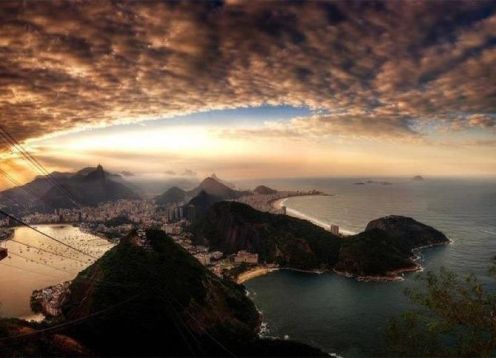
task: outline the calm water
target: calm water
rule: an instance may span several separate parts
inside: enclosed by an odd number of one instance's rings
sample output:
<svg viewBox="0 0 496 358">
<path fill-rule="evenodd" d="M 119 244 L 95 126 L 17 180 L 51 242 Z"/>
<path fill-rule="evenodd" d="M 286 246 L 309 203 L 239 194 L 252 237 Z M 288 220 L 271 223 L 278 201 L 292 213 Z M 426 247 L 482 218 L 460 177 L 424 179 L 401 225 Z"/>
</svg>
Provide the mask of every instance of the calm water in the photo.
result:
<svg viewBox="0 0 496 358">
<path fill-rule="evenodd" d="M 290 198 L 285 203 L 291 215 L 306 216 L 320 222 L 338 224 L 342 229 L 353 232 L 360 232 L 370 220 L 386 215 L 395 214 L 411 216 L 444 232 L 454 243 L 448 246 L 425 250 L 422 259 L 425 270 L 437 270 L 442 266 L 459 273 L 475 273 L 483 282 L 495 288 L 487 272 L 496 251 L 496 180 L 461 180 L 431 179 L 420 182 L 389 178 L 392 185 L 369 184 L 365 185 L 352 185 L 358 179 L 268 180 L 263 183 L 278 189 L 307 189 L 316 188 L 335 195 L 331 197 L 310 197 Z M 412 307 L 403 293 L 405 288 L 415 284 L 413 278 L 415 274 L 407 275 L 404 282 L 359 282 L 332 274 L 317 275 L 286 271 L 281 271 L 249 281 L 246 285 L 257 305 L 264 314 L 271 336 L 286 336 L 312 344 L 347 357 L 354 356 L 365 356 L 380 352 L 383 341 L 383 331 L 388 319 Z M 248 186 L 252 183 L 241 183 Z"/>
<path fill-rule="evenodd" d="M 94 260 L 83 254 L 57 243 L 26 227 L 15 228 L 13 239 L 1 243 L 2 247 L 7 247 L 9 251 L 9 257 L 0 262 L 0 316 L 7 317 L 16 317 L 31 318 L 32 314 L 29 303 L 32 291 L 72 279 L 83 269 L 90 265 Z M 36 227 L 41 231 L 65 243 L 75 247 L 95 257 L 99 257 L 112 246 L 107 241 L 90 234 L 84 233 L 75 227 L 62 225 L 41 225 Z"/>
</svg>

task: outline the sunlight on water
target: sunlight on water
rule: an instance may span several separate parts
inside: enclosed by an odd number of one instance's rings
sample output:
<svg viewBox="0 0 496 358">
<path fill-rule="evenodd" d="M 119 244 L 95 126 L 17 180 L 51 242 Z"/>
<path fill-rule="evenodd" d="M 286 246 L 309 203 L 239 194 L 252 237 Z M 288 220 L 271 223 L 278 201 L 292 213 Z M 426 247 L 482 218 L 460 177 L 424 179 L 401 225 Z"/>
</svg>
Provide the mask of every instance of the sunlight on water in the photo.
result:
<svg viewBox="0 0 496 358">
<path fill-rule="evenodd" d="M 42 288 L 72 279 L 83 269 L 89 266 L 95 260 L 88 256 L 54 241 L 26 227 L 20 227 L 16 229 L 12 239 L 2 243 L 2 247 L 7 247 L 9 251 L 9 257 L 0 262 L 0 315 L 6 317 L 30 317 L 32 313 L 29 304 L 31 294 L 33 290 Z M 81 231 L 77 227 L 62 225 L 38 225 L 37 229 L 49 235 L 94 257 L 99 257 L 113 246 L 108 241 Z"/>
<path fill-rule="evenodd" d="M 286 199 L 289 214 L 301 213 L 318 222 L 338 224 L 341 229 L 354 232 L 362 231 L 370 220 L 387 215 L 394 214 L 410 216 L 442 231 L 453 241 L 452 245 L 425 250 L 422 255 L 422 264 L 426 270 L 436 270 L 443 266 L 460 274 L 475 273 L 484 283 L 492 283 L 487 272 L 496 253 L 496 187 L 494 182 L 461 180 L 427 180 L 423 182 L 414 182 L 407 179 L 389 179 L 393 185 L 368 184 L 364 185 L 354 185 L 354 179 L 294 179 L 265 183 L 275 188 L 304 189 L 315 188 L 335 195 L 328 197 L 302 197 Z M 280 271 L 249 281 L 246 285 L 259 309 L 264 312 L 264 319 L 268 323 L 269 335 L 281 336 L 288 335 L 292 338 L 313 344 L 346 357 L 379 354 L 383 339 L 383 332 L 388 319 L 412 307 L 403 293 L 405 288 L 416 284 L 410 273 L 403 282 L 359 282 L 332 274 L 314 275 L 288 271 Z"/>
</svg>

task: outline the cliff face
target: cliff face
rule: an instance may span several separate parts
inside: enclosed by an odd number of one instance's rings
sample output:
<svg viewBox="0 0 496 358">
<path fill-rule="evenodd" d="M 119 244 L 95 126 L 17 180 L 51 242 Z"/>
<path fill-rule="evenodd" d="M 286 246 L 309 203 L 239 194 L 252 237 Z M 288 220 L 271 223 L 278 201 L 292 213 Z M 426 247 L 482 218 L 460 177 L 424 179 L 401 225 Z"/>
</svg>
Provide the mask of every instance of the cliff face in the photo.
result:
<svg viewBox="0 0 496 358">
<path fill-rule="evenodd" d="M 213 249 L 217 249 L 227 254 L 235 253 L 240 250 L 245 250 L 258 253 L 261 262 L 277 263 L 283 266 L 301 269 L 329 269 L 336 263 L 341 239 L 327 231 L 306 221 L 283 215 L 276 215 L 258 211 L 244 204 L 233 202 L 221 202 L 214 205 L 201 220 L 192 227 L 197 243 L 207 244 Z"/>
</svg>

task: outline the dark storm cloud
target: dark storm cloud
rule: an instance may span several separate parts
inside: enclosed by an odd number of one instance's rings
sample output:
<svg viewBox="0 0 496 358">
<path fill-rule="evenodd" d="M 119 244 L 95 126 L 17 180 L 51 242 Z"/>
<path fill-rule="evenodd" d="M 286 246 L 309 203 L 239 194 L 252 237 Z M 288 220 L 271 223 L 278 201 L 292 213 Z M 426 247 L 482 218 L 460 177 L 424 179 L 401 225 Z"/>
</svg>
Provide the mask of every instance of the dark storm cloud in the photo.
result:
<svg viewBox="0 0 496 358">
<path fill-rule="evenodd" d="M 493 2 L 476 1 L 306 2 L 237 1 L 215 2 L 147 2 L 73 1 L 5 2 L 0 2 L 0 120 L 18 139 L 26 139 L 61 130 L 137 120 L 194 111 L 266 104 L 286 104 L 324 110 L 327 115 L 292 121 L 295 128 L 283 128 L 287 133 L 296 130 L 349 133 L 358 135 L 408 137 L 417 135 L 416 128 L 431 120 L 448 127 L 494 127 L 496 107 L 496 7 Z"/>
</svg>

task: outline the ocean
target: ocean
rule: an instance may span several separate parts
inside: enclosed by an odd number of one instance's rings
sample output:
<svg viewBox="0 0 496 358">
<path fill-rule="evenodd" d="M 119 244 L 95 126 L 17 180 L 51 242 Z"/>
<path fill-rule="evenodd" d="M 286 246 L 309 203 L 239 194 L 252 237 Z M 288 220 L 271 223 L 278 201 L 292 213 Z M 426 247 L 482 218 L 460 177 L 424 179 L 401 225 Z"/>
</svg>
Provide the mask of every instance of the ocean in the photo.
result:
<svg viewBox="0 0 496 358">
<path fill-rule="evenodd" d="M 0 242 L 1 247 L 7 247 L 9 251 L 9 257 L 0 262 L 0 317 L 16 317 L 28 319 L 40 319 L 39 315 L 33 315 L 30 306 L 30 298 L 33 290 L 40 289 L 72 279 L 81 271 L 90 265 L 94 260 L 83 254 L 53 241 L 26 227 L 17 227 L 11 240 Z M 39 230 L 94 257 L 99 257 L 113 246 L 106 240 L 82 231 L 78 228 L 70 225 L 36 225 Z"/>
<path fill-rule="evenodd" d="M 408 178 L 388 178 L 374 179 L 368 184 L 364 178 L 300 179 L 270 180 L 237 183 L 241 187 L 252 187 L 255 183 L 262 184 L 281 190 L 301 190 L 318 189 L 333 196 L 320 196 L 294 197 L 284 201 L 289 215 L 303 217 L 321 224 L 337 224 L 343 232 L 361 232 L 370 220 L 391 214 L 410 216 L 443 232 L 453 241 L 450 245 L 423 250 L 421 261 L 424 271 L 432 270 L 436 271 L 443 267 L 462 275 L 473 273 L 491 289 L 496 288 L 495 281 L 489 275 L 488 271 L 496 255 L 496 179 L 427 179 L 423 181 L 414 181 Z M 384 331 L 389 319 L 415 307 L 404 294 L 404 289 L 418 284 L 415 277 L 424 273 L 405 274 L 403 282 L 360 282 L 331 273 L 313 274 L 282 270 L 254 279 L 245 283 L 251 297 L 262 312 L 268 328 L 268 335 L 289 338 L 305 342 L 345 357 L 356 357 L 379 355 L 384 347 Z M 385 180 L 391 184 L 378 183 Z M 366 182 L 356 186 L 357 182 Z"/>
</svg>

